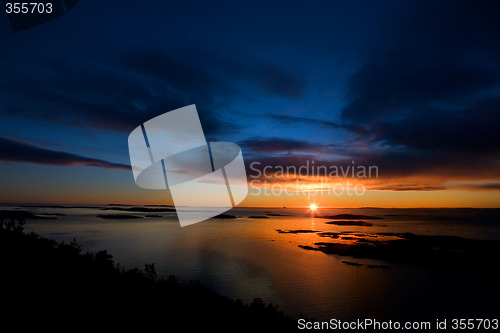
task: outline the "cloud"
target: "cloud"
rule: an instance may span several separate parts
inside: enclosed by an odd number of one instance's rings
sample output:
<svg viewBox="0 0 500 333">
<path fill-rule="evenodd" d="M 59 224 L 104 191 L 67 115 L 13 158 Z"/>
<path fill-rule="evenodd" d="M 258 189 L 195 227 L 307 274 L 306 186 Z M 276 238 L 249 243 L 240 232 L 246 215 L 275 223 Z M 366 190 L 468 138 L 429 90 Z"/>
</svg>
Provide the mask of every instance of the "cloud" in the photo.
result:
<svg viewBox="0 0 500 333">
<path fill-rule="evenodd" d="M 361 125 L 348 123 L 337 123 L 329 121 L 304 117 L 291 116 L 287 115 L 271 114 L 265 114 L 264 116 L 268 118 L 279 122 L 283 124 L 293 124 L 302 125 L 306 124 L 318 126 L 326 128 L 336 129 L 340 129 L 356 133 L 362 135 L 367 134 L 367 130 Z"/>
<path fill-rule="evenodd" d="M 279 68 L 269 63 L 259 63 L 253 66 L 250 66 L 244 70 L 250 79 L 262 89 L 266 93 L 287 98 L 296 99 L 303 96 L 305 83 L 294 75 Z"/>
<path fill-rule="evenodd" d="M 382 177 L 389 180 L 407 178 L 399 187 L 390 186 L 391 190 L 409 190 L 413 188 L 411 177 L 422 180 L 415 185 L 418 189 L 423 183 L 431 189 L 444 185 L 448 180 L 477 180 L 498 179 L 500 175 L 500 132 L 498 126 L 500 122 L 500 45 L 497 41 L 500 25 L 493 13 L 498 11 L 498 5 L 491 2 L 445 2 L 420 2 L 405 20 L 387 24 L 384 37 L 366 60 L 365 64 L 355 71 L 347 81 L 345 97 L 340 119 L 342 124 L 357 125 L 367 129 L 365 133 L 358 131 L 359 137 L 354 141 L 346 142 L 342 148 L 346 150 L 354 143 L 369 148 L 364 150 L 351 146 L 351 157 L 358 162 L 378 166 Z M 447 15 L 446 24 L 443 24 L 443 13 Z"/>
<path fill-rule="evenodd" d="M 48 61 L 41 61 L 38 65 L 44 75 L 35 75 L 31 77 L 23 72 L 23 61 L 5 70 L 10 74 L 0 77 L 0 89 L 3 101 L 0 111 L 3 115 L 53 123 L 74 126 L 123 131 L 129 132 L 139 124 L 157 115 L 184 105 L 184 101 L 176 95 L 162 88 L 155 82 L 144 80 L 130 72 L 112 67 L 80 60 L 69 59 L 56 62 Z"/>
<path fill-rule="evenodd" d="M 51 150 L 13 139 L 2 137 L 0 137 L 0 161 L 11 162 L 30 163 L 59 166 L 89 166 L 93 167 L 117 169 L 130 170 L 130 166 L 82 156 L 66 152 Z"/>
<path fill-rule="evenodd" d="M 412 191 L 420 192 L 421 191 L 434 191 L 445 190 L 448 188 L 444 186 L 436 186 L 428 185 L 430 186 L 422 185 L 392 185 L 390 186 L 384 186 L 380 187 L 374 186 L 376 187 L 371 188 L 371 190 L 382 191 L 395 191 L 399 192 Z"/>
<path fill-rule="evenodd" d="M 128 132 L 140 124 L 162 113 L 191 104 L 196 104 L 204 130 L 210 136 L 237 131 L 239 124 L 226 122 L 224 114 L 230 111 L 231 101 L 247 94 L 247 88 L 252 87 L 261 93 L 295 99 L 303 93 L 303 82 L 290 73 L 272 64 L 255 60 L 248 63 L 240 63 L 206 54 L 202 50 L 167 52 L 156 49 L 135 49 L 121 50 L 120 55 L 111 50 L 105 58 L 98 60 L 85 60 L 71 55 L 64 59 L 53 60 L 49 52 L 35 61 L 21 57 L 9 59 L 5 54 L 1 66 L 5 73 L 0 79 L 0 113 L 7 116 L 68 125 Z"/>
<path fill-rule="evenodd" d="M 375 58 L 365 65 L 348 80 L 347 106 L 342 110 L 342 118 L 347 121 L 359 121 L 364 122 L 385 119 L 397 118 L 414 113 L 424 113 L 434 105 L 442 105 L 447 106 L 451 109 L 459 108 L 487 90 L 497 88 L 500 81 L 500 71 L 477 63 L 468 63 L 463 59 L 454 59 L 457 55 L 453 55 L 451 59 L 433 51 L 428 51 L 428 47 L 434 49 L 440 46 L 428 46 L 423 50 L 394 50 L 382 59 Z M 448 50 L 452 53 L 453 49 Z"/>
<path fill-rule="evenodd" d="M 488 125 L 488 119 L 498 108 L 498 103 L 494 102 L 500 92 L 500 70 L 498 59 L 500 59 L 500 45 L 497 41 L 497 37 L 500 32 L 500 25 L 491 12 L 497 12 L 498 6 L 491 2 L 445 2 L 438 3 L 430 2 L 422 2 L 404 22 L 397 25 L 387 25 L 383 40 L 364 64 L 349 78 L 346 88 L 345 106 L 342 110 L 341 118 L 344 122 L 363 123 L 369 127 L 392 123 L 402 131 L 420 126 L 424 120 L 440 128 L 439 133 L 445 138 L 456 135 L 453 126 L 458 122 L 466 123 L 471 119 L 477 125 Z M 472 139 L 482 131 L 480 127 L 468 132 Z M 430 135 L 436 135 L 434 128 L 429 130 Z M 446 11 L 446 24 L 441 20 Z M 481 114 L 476 114 L 477 108 L 482 108 Z"/>
<path fill-rule="evenodd" d="M 461 152 L 439 152 L 417 151 L 409 149 L 399 150 L 389 148 L 388 150 L 361 152 L 353 155 L 352 158 L 357 164 L 370 165 L 376 165 L 379 169 L 380 177 L 388 179 L 395 178 L 411 178 L 431 180 L 439 184 L 444 183 L 450 180 L 465 179 L 473 180 L 486 179 L 493 179 L 500 178 L 500 159 L 484 154 L 473 154 L 465 155 Z"/>
<path fill-rule="evenodd" d="M 281 153 L 291 155 L 296 154 L 300 154 L 300 152 L 307 152 L 308 154 L 321 153 L 333 153 L 334 145 L 314 143 L 309 141 L 305 141 L 283 138 L 270 138 L 254 137 L 243 141 L 239 141 L 239 145 L 240 145 L 251 154 L 263 155 L 268 154 L 277 154 Z"/>
<path fill-rule="evenodd" d="M 202 66 L 197 62 L 192 60 L 190 53 L 175 56 L 157 49 L 141 49 L 140 51 L 134 50 L 128 52 L 120 57 L 121 68 L 139 73 L 158 80 L 158 83 L 166 85 L 166 88 L 183 96 L 200 98 L 205 100 L 213 98 L 214 92 L 219 92 L 224 89 L 228 93 L 234 93 L 233 89 L 227 85 L 207 68 Z"/>
<path fill-rule="evenodd" d="M 496 191 L 500 190 L 500 182 L 492 182 L 492 183 L 472 184 L 459 184 L 455 186 L 452 187 L 455 189 L 476 190 L 484 191 L 485 190 L 491 190 Z"/>
<path fill-rule="evenodd" d="M 370 189 L 379 190 L 406 191 L 425 191 L 451 189 L 449 182 L 458 181 L 470 182 L 500 179 L 500 160 L 481 155 L 472 155 L 465 159 L 462 153 L 439 153 L 417 152 L 408 150 L 396 151 L 355 151 L 348 157 L 331 153 L 322 155 L 315 154 L 310 150 L 286 154 L 287 145 L 293 145 L 292 141 L 285 141 L 283 146 L 279 142 L 274 148 L 270 139 L 271 148 L 283 154 L 264 153 L 260 154 L 245 154 L 245 160 L 248 176 L 257 174 L 265 168 L 274 169 L 282 166 L 285 170 L 289 167 L 293 170 L 304 170 L 306 176 L 314 173 L 318 175 L 318 170 L 324 175 L 326 170 L 329 177 L 332 170 L 337 170 L 340 177 L 343 169 L 347 178 L 359 178 L 358 170 L 366 170 L 365 177 L 371 172 L 370 180 L 362 177 L 360 181 L 364 183 L 370 183 Z M 266 147 L 265 141 L 261 141 L 255 149 L 261 144 Z M 354 177 L 352 172 L 354 166 Z M 485 188 L 490 189 L 487 184 Z"/>
<path fill-rule="evenodd" d="M 237 62 L 233 60 L 196 49 L 179 51 L 174 55 L 158 49 L 140 49 L 142 50 L 120 56 L 120 61 L 124 68 L 128 68 L 156 78 L 170 85 L 172 89 L 203 98 L 213 98 L 214 93 L 230 95 L 238 93 L 233 83 L 236 81 L 242 83 L 246 82 L 252 84 L 265 93 L 292 99 L 302 96 L 305 83 L 295 75 L 271 63 L 255 60 L 251 60 L 247 62 Z"/>
<path fill-rule="evenodd" d="M 381 121 L 372 124 L 370 131 L 375 141 L 383 142 L 392 145 L 403 145 L 411 149 L 454 152 L 461 152 L 467 155 L 481 153 L 500 153 L 500 133 L 499 129 L 500 119 L 500 98 L 483 99 L 469 107 L 451 111 L 440 109 L 427 109 L 420 113 L 416 113 L 402 119 L 391 121 Z"/>
</svg>

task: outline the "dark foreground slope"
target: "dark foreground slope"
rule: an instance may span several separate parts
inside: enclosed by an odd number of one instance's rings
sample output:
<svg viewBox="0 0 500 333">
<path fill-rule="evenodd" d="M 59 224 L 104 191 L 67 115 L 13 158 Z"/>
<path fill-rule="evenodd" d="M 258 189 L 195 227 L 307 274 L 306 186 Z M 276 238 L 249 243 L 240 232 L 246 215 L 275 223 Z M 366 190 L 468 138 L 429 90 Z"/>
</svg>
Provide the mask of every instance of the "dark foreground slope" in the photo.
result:
<svg viewBox="0 0 500 333">
<path fill-rule="evenodd" d="M 19 221 L 6 223 L 2 221 L 0 231 L 0 247 L 2 327 L 12 324 L 18 329 L 30 327 L 49 327 L 65 331 L 74 329 L 91 328 L 95 331 L 110 328 L 114 331 L 118 329 L 138 329 L 142 331 L 153 328 L 171 332 L 199 329 L 216 328 L 220 331 L 244 331 L 270 329 L 281 331 L 293 330 L 297 323 L 277 310 L 275 306 L 265 304 L 258 298 L 248 305 L 218 295 L 197 284 L 179 285 L 174 278 L 157 280 L 154 265 L 146 265 L 145 272 L 135 269 L 126 271 L 115 266 L 111 256 L 105 250 L 94 254 L 83 253 L 77 243 L 65 244 L 44 238 L 32 233 L 28 234 L 22 231 L 22 225 Z"/>
</svg>

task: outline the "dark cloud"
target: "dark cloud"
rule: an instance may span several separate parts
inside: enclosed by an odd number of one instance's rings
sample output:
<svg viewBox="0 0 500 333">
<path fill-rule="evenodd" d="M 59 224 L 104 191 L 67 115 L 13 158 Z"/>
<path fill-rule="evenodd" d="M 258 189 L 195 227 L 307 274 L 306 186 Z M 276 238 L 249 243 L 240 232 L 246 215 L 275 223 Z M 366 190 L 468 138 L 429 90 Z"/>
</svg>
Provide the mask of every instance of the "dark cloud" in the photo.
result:
<svg viewBox="0 0 500 333">
<path fill-rule="evenodd" d="M 391 185 L 393 186 L 372 187 L 371 190 L 384 191 L 394 191 L 398 192 L 413 191 L 434 191 L 445 190 L 448 188 L 444 186 L 437 186 L 427 185 L 429 186 L 423 185 L 425 186 L 419 185 Z"/>
<path fill-rule="evenodd" d="M 281 154 L 275 154 L 265 151 L 260 154 L 245 154 L 245 160 L 248 174 L 256 173 L 249 167 L 253 164 L 255 169 L 262 170 L 267 166 L 274 168 L 280 166 L 285 168 L 290 166 L 299 169 L 302 165 L 316 168 L 325 167 L 329 170 L 334 167 L 346 169 L 353 166 L 358 171 L 360 166 L 367 170 L 372 168 L 372 178 L 377 178 L 384 182 L 384 185 L 379 185 L 374 189 L 383 190 L 406 191 L 416 190 L 420 191 L 441 190 L 446 188 L 449 181 L 470 181 L 494 179 L 500 179 L 500 160 L 479 154 L 470 155 L 465 158 L 463 154 L 455 152 L 441 153 L 418 152 L 409 150 L 402 150 L 398 151 L 386 150 L 376 151 L 372 150 L 364 151 L 352 151 L 351 156 L 347 157 L 331 153 L 322 155 L 314 153 L 313 148 L 300 152 L 286 154 L 287 146 L 295 143 L 287 140 L 285 145 L 277 144 L 273 151 L 285 152 Z M 258 142 L 254 151 L 258 152 L 259 144 Z M 307 142 L 299 144 L 306 148 Z M 346 177 L 351 177 L 353 173 L 348 173 Z M 261 140 L 263 146 L 265 141 Z"/>
<path fill-rule="evenodd" d="M 126 68 L 136 70 L 167 83 L 174 90 L 181 91 L 185 94 L 204 99 L 210 99 L 217 98 L 219 94 L 232 96 L 238 92 L 234 87 L 234 81 L 241 82 L 247 82 L 256 86 L 262 91 L 271 95 L 275 95 L 287 98 L 296 98 L 302 96 L 304 88 L 304 82 L 294 75 L 270 63 L 251 59 L 241 62 L 237 62 L 231 59 L 218 56 L 199 50 L 185 50 L 170 54 L 158 49 L 143 49 L 120 57 L 122 65 Z"/>
<path fill-rule="evenodd" d="M 289 99 L 296 99 L 303 96 L 306 85 L 304 79 L 292 71 L 288 70 L 268 61 L 264 61 L 251 57 L 235 57 L 223 56 L 208 52 L 203 52 L 200 50 L 190 50 L 188 51 L 180 51 L 178 57 L 189 66 L 196 71 L 204 71 L 209 72 L 211 77 L 221 81 L 221 91 L 225 94 L 236 93 L 240 95 L 244 95 L 255 90 L 266 95 L 277 96 Z M 243 84 L 247 89 L 244 91 L 237 91 L 234 84 L 239 85 Z M 166 54 L 160 51 L 154 51 L 155 55 L 161 58 Z M 141 52 L 139 59 L 145 55 Z"/>
<path fill-rule="evenodd" d="M 453 187 L 457 189 L 474 190 L 491 190 L 496 191 L 500 190 L 500 183 L 486 183 L 484 184 L 463 184 L 455 186 Z"/>
<path fill-rule="evenodd" d="M 401 119 L 392 121 L 381 121 L 373 124 L 370 131 L 375 140 L 392 145 L 403 145 L 410 149 L 437 151 L 464 152 L 464 158 L 471 154 L 484 153 L 495 154 L 491 157 L 499 157 L 500 149 L 500 133 L 499 129 L 500 119 L 500 98 L 493 98 L 478 102 L 469 107 L 457 110 L 427 109 L 423 112 L 413 114 Z"/>
<path fill-rule="evenodd" d="M 320 153 L 333 153 L 334 145 L 323 144 L 284 138 L 265 138 L 255 137 L 243 141 L 239 141 L 239 145 L 241 145 L 245 151 L 247 151 L 252 154 L 293 154 L 303 152 L 308 152 L 309 154 Z"/>
<path fill-rule="evenodd" d="M 442 46 L 436 45 L 428 45 L 422 49 L 400 49 L 394 50 L 380 58 L 374 57 L 350 78 L 347 85 L 348 91 L 346 99 L 347 105 L 342 111 L 342 117 L 346 121 L 368 122 L 381 119 L 403 117 L 409 114 L 426 112 L 426 108 L 434 106 L 441 106 L 451 108 L 459 108 L 467 105 L 476 100 L 489 91 L 497 89 L 500 82 L 500 69 L 476 62 L 471 62 L 465 55 L 458 59 L 454 49 L 442 50 Z"/>
<path fill-rule="evenodd" d="M 287 115 L 270 114 L 266 114 L 265 117 L 275 120 L 283 124 L 304 125 L 313 125 L 322 127 L 327 128 L 336 129 L 340 129 L 352 132 L 363 135 L 368 133 L 367 131 L 362 125 L 337 123 L 329 121 L 323 120 L 304 117 L 291 116 Z"/>
<path fill-rule="evenodd" d="M 184 106 L 184 101 L 176 95 L 163 88 L 156 82 L 141 79 L 129 72 L 115 68 L 85 61 L 78 61 L 62 60 L 58 62 L 42 62 L 36 65 L 48 73 L 41 77 L 33 78 L 21 74 L 17 68 L 7 69 L 9 75 L 0 78 L 0 86 L 4 101 L 1 111 L 4 115 L 75 126 L 124 131 L 130 131 L 139 124 L 153 117 L 169 110 Z"/>
<path fill-rule="evenodd" d="M 156 49 L 142 49 L 138 51 L 134 49 L 109 56 L 112 60 L 90 61 L 74 58 L 46 61 L 40 60 L 33 66 L 25 68 L 27 61 L 10 59 L 15 65 L 10 67 L 8 58 L 4 63 L 2 70 L 5 74 L 0 77 L 0 96 L 4 97 L 0 112 L 4 115 L 70 125 L 122 131 L 129 131 L 145 121 L 165 112 L 191 104 L 196 104 L 206 134 L 212 136 L 237 130 L 238 124 L 226 124 L 224 114 L 230 107 L 232 99 L 244 95 L 241 89 L 237 90 L 234 83 L 252 85 L 264 93 L 289 98 L 294 98 L 302 94 L 303 83 L 292 75 L 270 64 L 256 61 L 244 65 L 228 60 L 205 55 L 200 51 L 167 53 Z M 30 67 L 38 73 L 33 76 L 28 73 Z"/>
<path fill-rule="evenodd" d="M 390 26 L 384 35 L 386 41 L 381 42 L 378 48 L 368 60 L 349 80 L 347 86 L 346 105 L 342 112 L 343 119 L 347 121 L 364 122 L 392 118 L 401 118 L 414 113 L 425 113 L 430 107 L 445 106 L 453 109 L 462 108 L 483 98 L 485 94 L 498 91 L 500 80 L 500 69 L 497 62 L 500 57 L 500 46 L 497 40 L 500 29 L 500 25 L 492 13 L 495 2 L 468 2 L 421 2 L 410 18 L 398 26 Z"/>
<path fill-rule="evenodd" d="M 50 165 L 61 166 L 89 166 L 93 167 L 106 168 L 130 170 L 130 166 L 82 156 L 66 152 L 52 150 L 36 146 L 31 144 L 8 138 L 0 137 L 0 160 L 6 162 L 13 162 L 30 163 Z"/>
<path fill-rule="evenodd" d="M 251 80 L 261 87 L 263 91 L 273 95 L 281 96 L 282 97 L 295 99 L 301 97 L 303 94 L 305 84 L 294 75 L 268 63 L 261 63 L 246 69 L 245 71 Z"/>
<path fill-rule="evenodd" d="M 175 57 L 171 54 L 155 49 L 142 49 L 139 51 L 133 51 L 120 57 L 120 61 L 124 69 L 136 71 L 142 74 L 158 80 L 160 84 L 166 85 L 166 88 L 188 98 L 199 98 L 203 100 L 208 100 L 212 99 L 215 92 L 220 93 L 223 91 L 227 93 L 234 93 L 233 89 L 227 85 L 218 77 L 212 73 L 199 62 L 191 61 L 189 54 L 179 57 Z M 203 58 L 203 55 L 198 52 L 198 56 Z"/>
<path fill-rule="evenodd" d="M 418 151 L 407 149 L 388 149 L 377 152 L 373 151 L 361 152 L 352 154 L 352 158 L 357 164 L 368 165 L 377 165 L 380 171 L 380 176 L 384 178 L 401 177 L 414 177 L 428 179 L 434 179 L 439 182 L 446 182 L 451 180 L 464 179 L 493 179 L 500 178 L 500 159 L 484 154 L 473 154 L 465 155 L 461 152 L 440 152 Z"/>
<path fill-rule="evenodd" d="M 500 132 L 497 127 L 500 122 L 500 45 L 497 40 L 500 33 L 500 22 L 493 13 L 498 13 L 499 6 L 497 2 L 447 1 L 437 3 L 423 1 L 416 4 L 411 16 L 386 27 L 384 38 L 362 66 L 349 78 L 346 88 L 345 105 L 341 113 L 341 121 L 345 124 L 363 125 L 368 131 L 357 142 L 372 148 L 367 151 L 352 150 L 352 158 L 379 166 L 381 175 L 385 177 L 406 177 L 415 176 L 439 179 L 441 183 L 454 179 L 495 179 L 500 177 Z M 411 190 L 412 186 L 402 185 L 401 188 Z"/>
</svg>

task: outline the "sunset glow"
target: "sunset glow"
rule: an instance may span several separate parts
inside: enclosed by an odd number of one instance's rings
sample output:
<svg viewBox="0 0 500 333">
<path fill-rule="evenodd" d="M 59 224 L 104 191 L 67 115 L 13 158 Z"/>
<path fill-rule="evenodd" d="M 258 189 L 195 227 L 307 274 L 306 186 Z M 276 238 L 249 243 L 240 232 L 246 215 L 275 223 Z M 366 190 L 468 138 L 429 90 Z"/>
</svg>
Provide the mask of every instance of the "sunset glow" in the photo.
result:
<svg viewBox="0 0 500 333">
<path fill-rule="evenodd" d="M 369 20 L 344 22 L 346 31 L 356 31 L 356 38 L 340 35 L 335 41 L 315 24 L 279 48 L 267 49 L 273 44 L 274 18 L 256 30 L 242 27 L 242 38 L 235 41 L 212 27 L 215 38 L 209 43 L 198 35 L 198 28 L 190 27 L 168 42 L 147 30 L 150 20 L 184 26 L 183 17 L 168 9 L 169 20 L 159 10 L 148 17 L 148 24 L 138 23 L 132 32 L 140 38 L 121 45 L 107 19 L 92 23 L 107 51 L 94 54 L 96 40 L 87 37 L 85 26 L 71 33 L 52 23 L 11 35 L 13 43 L 2 57 L 5 68 L 0 80 L 4 88 L 1 92 L 0 153 L 1 188 L 0 203 L 80 204 L 174 204 L 169 191 L 147 191 L 137 187 L 131 169 L 127 137 L 135 127 L 166 112 L 192 104 L 196 105 L 205 139 L 234 143 L 241 147 L 250 194 L 237 206 L 254 207 L 304 207 L 313 202 L 321 202 L 321 207 L 461 207 L 496 208 L 500 207 L 499 122 L 498 82 L 490 78 L 498 66 L 491 46 L 497 47 L 496 39 L 488 40 L 478 24 L 456 26 L 471 39 L 443 44 L 425 29 L 408 26 L 396 30 Z M 391 21 L 394 17 L 374 6 L 369 12 Z M 372 47 L 379 42 L 374 36 L 388 36 L 374 54 Z M 44 48 L 38 47 L 40 35 L 51 36 Z M 87 24 L 83 8 L 70 14 L 80 15 L 78 21 Z M 357 17 L 357 6 L 345 5 L 351 17 Z M 410 53 L 412 37 L 423 45 Z M 448 34 L 438 18 L 434 23 L 441 34 Z M 312 43 L 309 36 L 325 36 L 325 42 Z M 178 45 L 179 40 L 188 40 L 197 50 Z M 400 29 L 409 31 L 410 39 L 393 32 Z M 218 15 L 233 17 L 229 7 Z M 314 14 L 341 13 L 334 10 L 321 10 Z M 36 55 L 40 65 L 34 66 L 30 54 Z M 241 54 L 248 54 L 248 59 L 240 61 Z M 372 42 L 355 44 L 357 39 Z M 230 53 L 226 48 L 236 42 Z M 324 22 L 338 22 L 330 17 Z M 333 53 L 339 59 L 330 61 Z M 120 30 L 119 37 L 128 35 Z M 297 45 L 305 45 L 294 52 Z"/>
</svg>

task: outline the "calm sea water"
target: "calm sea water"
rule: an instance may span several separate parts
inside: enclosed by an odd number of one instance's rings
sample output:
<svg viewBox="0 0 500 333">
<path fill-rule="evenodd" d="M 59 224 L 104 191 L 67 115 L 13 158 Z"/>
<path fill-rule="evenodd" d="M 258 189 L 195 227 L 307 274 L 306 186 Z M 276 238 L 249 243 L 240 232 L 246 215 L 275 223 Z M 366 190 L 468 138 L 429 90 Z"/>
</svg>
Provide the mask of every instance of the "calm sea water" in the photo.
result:
<svg viewBox="0 0 500 333">
<path fill-rule="evenodd" d="M 160 277 L 176 275 L 180 281 L 198 280 L 221 294 L 248 302 L 257 297 L 279 305 L 282 310 L 294 316 L 303 315 L 320 319 L 338 318 L 343 320 L 363 318 L 397 319 L 412 314 L 430 319 L 445 315 L 450 311 L 480 311 L 483 305 L 488 311 L 500 294 L 497 286 L 433 269 L 398 263 L 364 259 L 357 259 L 301 249 L 297 245 L 311 245 L 317 241 L 330 241 L 315 234 L 279 234 L 276 229 L 311 229 L 320 231 L 397 232 L 409 232 L 426 235 L 451 235 L 484 240 L 500 240 L 500 210 L 463 209 L 321 209 L 318 214 L 330 215 L 348 213 L 377 216 L 383 219 L 370 221 L 373 227 L 327 225 L 325 219 L 315 218 L 307 209 L 261 208 L 235 208 L 229 213 L 240 217 L 234 220 L 214 219 L 182 228 L 177 221 L 175 213 L 159 213 L 163 218 L 152 217 L 130 220 L 116 220 L 97 218 L 98 214 L 131 214 L 127 212 L 103 211 L 98 208 L 19 208 L 41 214 L 64 214 L 53 220 L 27 220 L 26 229 L 56 240 L 70 242 L 74 237 L 86 250 L 95 251 L 106 249 L 113 255 L 115 262 L 126 268 L 138 267 L 142 269 L 146 263 L 154 263 Z M 344 259 L 365 264 L 389 264 L 393 269 L 375 269 L 346 265 Z M 268 213 L 284 214 L 288 216 L 271 216 L 266 219 L 249 219 L 253 215 L 264 215 Z M 146 215 L 150 213 L 134 213 L 134 215 Z M 498 258 L 492 258 L 492 262 L 498 263 Z M 16 209 L 15 206 L 2 209 Z"/>
</svg>

